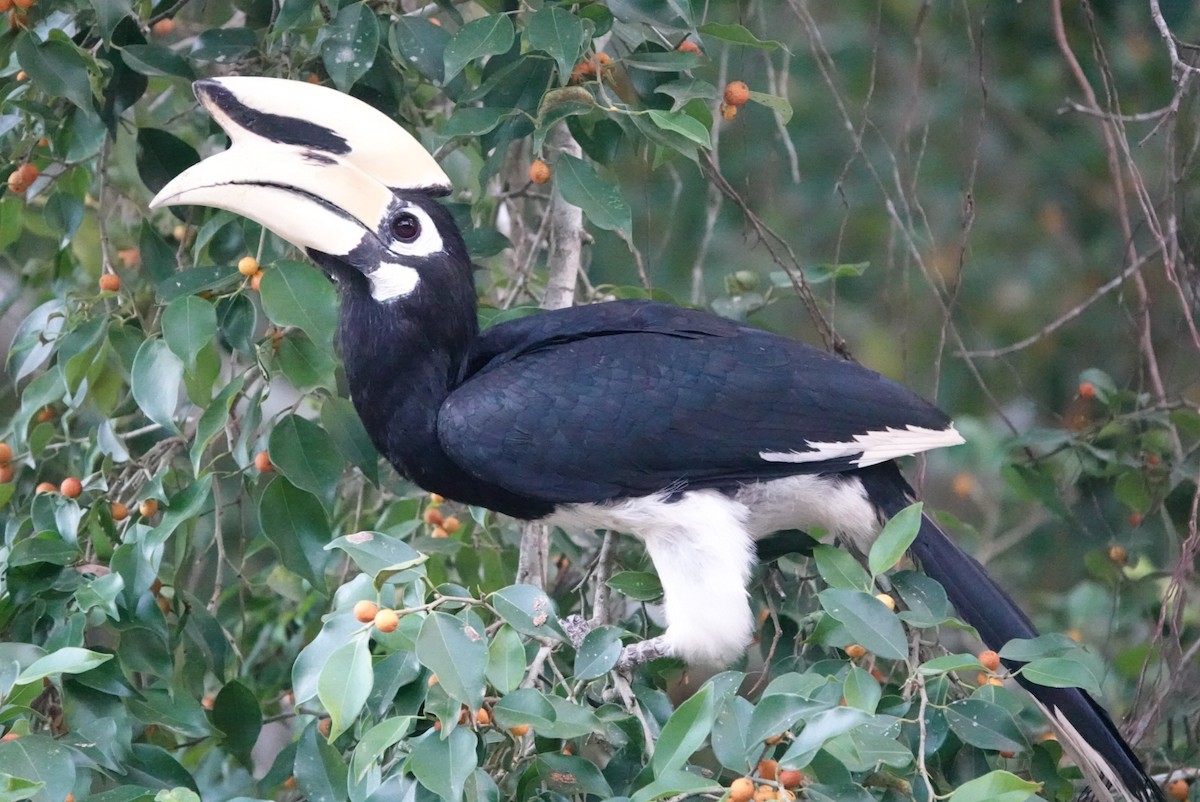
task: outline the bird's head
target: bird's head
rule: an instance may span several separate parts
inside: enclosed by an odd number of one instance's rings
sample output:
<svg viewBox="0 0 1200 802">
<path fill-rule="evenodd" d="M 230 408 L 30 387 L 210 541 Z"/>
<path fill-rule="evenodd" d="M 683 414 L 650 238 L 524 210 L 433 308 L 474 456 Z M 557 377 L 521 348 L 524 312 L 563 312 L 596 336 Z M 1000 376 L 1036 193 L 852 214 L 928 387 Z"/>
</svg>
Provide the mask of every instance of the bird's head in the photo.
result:
<svg viewBox="0 0 1200 802">
<path fill-rule="evenodd" d="M 390 118 L 365 103 L 333 89 L 303 82 L 261 77 L 228 77 L 197 81 L 193 88 L 200 102 L 229 135 L 232 147 L 187 169 L 163 188 L 150 203 L 152 208 L 170 205 L 199 205 L 225 209 L 254 220 L 305 251 L 341 286 L 359 288 L 383 304 L 412 294 L 430 271 L 445 271 L 449 264 L 467 261 L 456 225 L 436 198 L 451 191 L 450 179 L 418 141 Z"/>
</svg>

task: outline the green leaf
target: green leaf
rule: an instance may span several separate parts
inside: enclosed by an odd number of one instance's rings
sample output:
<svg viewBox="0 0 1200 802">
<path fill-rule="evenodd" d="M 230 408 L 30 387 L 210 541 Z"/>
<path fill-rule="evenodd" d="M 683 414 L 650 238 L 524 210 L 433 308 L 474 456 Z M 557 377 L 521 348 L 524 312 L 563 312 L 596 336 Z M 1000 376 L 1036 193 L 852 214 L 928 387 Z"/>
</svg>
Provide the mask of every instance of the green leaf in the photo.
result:
<svg viewBox="0 0 1200 802">
<path fill-rule="evenodd" d="M 608 673 L 617 663 L 622 651 L 622 646 L 620 638 L 621 631 L 615 627 L 603 626 L 590 630 L 584 637 L 577 650 L 574 665 L 574 674 L 576 679 L 581 680 L 595 679 Z"/>
<path fill-rule="evenodd" d="M 879 684 L 869 672 L 857 666 L 851 666 L 844 682 L 843 693 L 847 705 L 870 714 L 874 714 L 882 696 L 882 690 Z"/>
<path fill-rule="evenodd" d="M 518 725 L 527 724 L 540 735 L 545 735 L 554 727 L 557 712 L 545 695 L 532 687 L 509 692 L 494 706 L 493 711 L 497 724 L 507 729 Z"/>
<path fill-rule="evenodd" d="M 621 62 L 628 67 L 655 72 L 685 72 L 699 66 L 702 59 L 694 53 L 677 51 L 669 52 L 641 52 L 625 56 Z"/>
<path fill-rule="evenodd" d="M 416 720 L 416 716 L 394 716 L 379 723 L 365 733 L 355 748 L 350 761 L 351 778 L 353 782 L 361 782 L 367 773 L 383 755 L 385 751 L 410 733 Z"/>
<path fill-rule="evenodd" d="M 964 742 L 982 749 L 994 750 L 1023 751 L 1028 745 L 1012 715 L 1001 706 L 981 699 L 973 698 L 953 702 L 945 708 L 944 713 L 951 730 Z"/>
<path fill-rule="evenodd" d="M 331 725 L 328 739 L 331 743 L 343 732 L 351 726 L 363 708 L 371 691 L 374 679 L 368 641 L 368 633 L 364 632 L 333 652 L 319 674 L 317 684 L 318 698 L 330 715 Z"/>
<path fill-rule="evenodd" d="M 262 710 L 254 689 L 234 679 L 224 685 L 213 700 L 212 715 L 213 724 L 224 733 L 224 748 L 250 769 L 253 765 L 251 753 L 262 729 Z"/>
<path fill-rule="evenodd" d="M 342 7 L 333 21 L 323 31 L 326 35 L 321 51 L 323 62 L 328 73 L 340 91 L 347 92 L 364 76 L 374 63 L 379 44 L 379 24 L 371 8 L 366 3 L 351 3 Z"/>
<path fill-rule="evenodd" d="M 749 99 L 772 110 L 781 118 L 781 122 L 785 125 L 789 122 L 793 115 L 793 109 L 789 101 L 783 97 L 752 91 L 749 94 Z"/>
<path fill-rule="evenodd" d="M 176 77 L 190 81 L 195 79 L 195 74 L 187 60 L 164 45 L 156 44 L 130 44 L 122 48 L 122 57 L 126 65 L 139 74 L 150 77 Z"/>
<path fill-rule="evenodd" d="M 396 18 L 389 33 L 389 45 L 398 63 L 412 66 L 422 75 L 439 85 L 444 83 L 444 51 L 451 37 L 449 32 L 425 19 L 407 15 Z"/>
<path fill-rule="evenodd" d="M 710 103 L 718 95 L 716 87 L 711 83 L 699 79 L 683 78 L 656 85 L 655 91 L 669 96 L 674 100 L 673 109 L 677 110 L 692 99 L 700 99 Z"/>
<path fill-rule="evenodd" d="M 542 590 L 533 586 L 520 584 L 508 586 L 491 595 L 490 601 L 497 613 L 515 629 L 523 634 L 538 638 L 555 637 L 560 639 L 563 635 L 553 603 Z"/>
<path fill-rule="evenodd" d="M 1005 659 L 1023 662 L 1028 662 L 1042 657 L 1059 656 L 1073 651 L 1079 648 L 1079 644 L 1066 635 L 1059 633 L 1050 633 L 1030 639 L 1014 639 L 1005 644 L 999 651 L 1000 656 Z"/>
<path fill-rule="evenodd" d="M 437 675 L 440 683 L 448 694 L 473 710 L 477 710 L 482 703 L 488 657 L 488 645 L 483 633 L 476 630 L 460 619 L 445 613 L 433 612 L 424 621 L 416 640 L 416 655 L 421 664 Z"/>
<path fill-rule="evenodd" d="M 457 32 L 445 48 L 444 55 L 444 81 L 451 81 L 469 62 L 489 56 L 507 52 L 512 46 L 515 35 L 512 23 L 505 14 L 492 14 L 467 23 Z"/>
<path fill-rule="evenodd" d="M 156 193 L 179 174 L 199 161 L 199 156 L 195 148 L 175 135 L 163 130 L 145 127 L 138 129 L 137 140 L 137 167 L 140 178 L 151 193 Z"/>
<path fill-rule="evenodd" d="M 747 699 L 735 695 L 726 698 L 718 710 L 711 735 L 711 745 L 714 754 L 723 767 L 739 774 L 746 774 L 751 767 L 751 760 L 749 754 L 751 745 L 746 740 L 754 707 Z M 754 744 L 757 759 L 758 744 Z"/>
<path fill-rule="evenodd" d="M 263 310 L 271 321 L 281 327 L 294 326 L 301 329 L 316 343 L 330 344 L 337 325 L 337 302 L 336 293 L 329 281 L 314 268 L 303 263 L 282 260 L 265 269 L 260 288 Z"/>
<path fill-rule="evenodd" d="M 212 441 L 223 431 L 229 419 L 229 411 L 237 395 L 243 388 L 245 377 L 240 375 L 234 377 L 217 395 L 204 410 L 197 424 L 195 437 L 191 446 L 190 453 L 194 474 L 199 475 L 201 471 L 201 462 L 204 452 Z"/>
<path fill-rule="evenodd" d="M 728 42 L 732 44 L 749 46 L 770 51 L 783 46 L 780 42 L 772 40 L 763 40 L 759 39 L 745 27 L 741 25 L 710 22 L 699 27 L 698 32 L 704 36 L 713 38 Z"/>
<path fill-rule="evenodd" d="M 436 731 L 431 731 L 423 738 L 415 743 L 406 766 L 422 785 L 448 802 L 459 802 L 462 798 L 464 785 L 477 766 L 476 746 L 477 742 L 475 734 L 465 727 L 457 727 L 442 739 Z"/>
<path fill-rule="evenodd" d="M 509 626 L 505 625 L 499 628 L 491 641 L 486 672 L 487 681 L 501 694 L 507 694 L 518 688 L 524 677 L 526 666 L 524 647 L 519 634 Z"/>
<path fill-rule="evenodd" d="M 544 51 L 553 57 L 559 69 L 560 82 L 565 83 L 571 75 L 575 64 L 578 60 L 587 37 L 583 22 L 574 14 L 558 6 L 546 4 L 529 19 L 525 33 L 530 49 Z"/>
<path fill-rule="evenodd" d="M 442 131 L 443 135 L 447 137 L 476 137 L 490 132 L 507 119 L 517 113 L 515 109 L 510 109 L 491 107 L 467 107 L 456 109 L 447 121 Z"/>
<path fill-rule="evenodd" d="M 819 545 L 813 548 L 813 555 L 819 575 L 831 588 L 854 589 L 860 590 L 871 587 L 871 579 L 858 561 L 845 550 L 827 545 Z"/>
<path fill-rule="evenodd" d="M 698 750 L 710 733 L 715 717 L 713 685 L 707 682 L 700 690 L 678 706 L 664 725 L 655 747 L 651 765 L 656 776 L 660 776 L 669 771 L 683 768 L 692 754 Z"/>
<path fill-rule="evenodd" d="M 208 266 L 188 269 L 174 273 L 156 285 L 156 292 L 161 302 L 168 303 L 179 297 L 194 294 L 208 290 L 219 290 L 233 283 L 240 275 L 234 270 L 225 266 Z"/>
<path fill-rule="evenodd" d="M 659 128 L 679 134 L 703 148 L 711 148 L 711 134 L 704 124 L 684 112 L 674 111 L 650 110 L 647 114 Z"/>
<path fill-rule="evenodd" d="M 608 799 L 614 795 L 607 781 L 594 764 L 580 757 L 571 756 L 550 752 L 544 752 L 535 758 L 534 765 L 544 788 L 553 793 L 567 796 L 582 795 L 590 795 L 603 799 Z"/>
<path fill-rule="evenodd" d="M 1024 802 L 1038 792 L 1041 786 L 1037 783 L 1026 781 L 1007 771 L 996 770 L 962 784 L 950 795 L 949 802 Z"/>
<path fill-rule="evenodd" d="M 306 802 L 346 802 L 348 770 L 340 752 L 318 736 L 316 721 L 305 729 L 296 748 L 293 770 L 299 790 Z"/>
<path fill-rule="evenodd" d="M 843 624 L 858 643 L 879 656 L 891 659 L 904 659 L 907 655 L 907 643 L 903 628 L 897 616 L 873 596 L 863 591 L 832 588 L 817 594 L 822 607 L 833 618 Z"/>
<path fill-rule="evenodd" d="M 15 684 L 21 685 L 39 681 L 46 677 L 62 674 L 76 674 L 89 671 L 112 659 L 113 655 L 101 653 L 78 647 L 63 647 L 40 658 L 30 665 L 18 675 Z"/>
<path fill-rule="evenodd" d="M 780 760 L 781 764 L 798 768 L 806 767 L 826 742 L 872 720 L 870 715 L 858 709 L 842 706 L 838 706 L 815 713 L 807 722 Z"/>
<path fill-rule="evenodd" d="M 263 533 L 275 548 L 284 566 L 294 573 L 307 580 L 319 591 L 324 591 L 323 573 L 325 561 L 324 546 L 329 537 L 330 529 L 324 508 L 316 497 L 292 484 L 284 476 L 272 480 L 263 492 L 258 507 L 259 523 Z"/>
<path fill-rule="evenodd" d="M 379 532 L 361 531 L 356 533 L 340 537 L 325 546 L 326 551 L 336 548 L 346 552 L 360 569 L 371 578 L 377 589 L 401 572 L 416 568 L 429 558 L 398 538 Z M 413 580 L 421 573 L 414 573 Z"/>
<path fill-rule="evenodd" d="M 654 601 L 663 595 L 662 584 L 655 573 L 637 571 L 622 571 L 612 575 L 607 581 L 608 586 L 631 599 L 638 601 Z"/>
<path fill-rule="evenodd" d="M 133 397 L 147 417 L 171 433 L 177 433 L 178 429 L 173 421 L 183 377 L 184 365 L 163 340 L 151 338 L 144 341 L 137 351 L 132 368 L 130 381 Z"/>
<path fill-rule="evenodd" d="M 970 671 L 984 671 L 985 667 L 979 662 L 975 655 L 965 653 L 945 655 L 925 661 L 919 667 L 919 672 L 926 676 L 941 674 L 953 671 L 957 672 Z"/>
<path fill-rule="evenodd" d="M 1058 688 L 1077 687 L 1085 690 L 1095 696 L 1102 696 L 1099 682 L 1093 672 L 1085 665 L 1077 660 L 1066 657 L 1046 657 L 1033 660 L 1022 667 L 1019 672 L 1025 680 L 1041 685 Z"/>
<path fill-rule="evenodd" d="M 580 207 L 591 222 L 601 228 L 609 230 L 619 230 L 629 233 L 632 229 L 632 213 L 617 187 L 599 176 L 592 164 L 562 153 L 556 161 L 556 188 L 567 202 Z"/>
<path fill-rule="evenodd" d="M 336 444 L 337 450 L 362 472 L 367 479 L 376 484 L 379 482 L 379 455 L 372 442 L 350 400 L 335 396 L 331 396 L 322 403 L 320 416 L 321 424 Z"/>
<path fill-rule="evenodd" d="M 90 71 L 96 68 L 95 62 L 66 38 L 51 37 L 48 41 L 39 43 L 33 32 L 25 32 L 17 36 L 14 52 L 19 64 L 28 74 L 31 82 L 49 97 L 65 97 L 85 113 L 94 114 L 95 97 L 92 92 Z"/>
<path fill-rule="evenodd" d="M 701 794 L 707 794 L 724 790 L 720 783 L 685 770 L 672 770 L 659 775 L 653 782 L 638 789 L 630 802 L 651 802 L 658 799 L 669 797 L 683 799 L 701 798 Z"/>
<path fill-rule="evenodd" d="M 901 560 L 916 537 L 920 527 L 924 503 L 918 502 L 907 507 L 888 520 L 883 529 L 872 545 L 868 557 L 868 565 L 873 577 L 880 575 L 894 566 Z"/>
<path fill-rule="evenodd" d="M 308 392 L 317 388 L 336 390 L 335 370 L 338 365 L 326 346 L 319 345 L 300 332 L 290 332 L 283 339 L 276 354 L 277 364 L 290 384 L 299 392 Z"/>
<path fill-rule="evenodd" d="M 203 347 L 211 342 L 217 328 L 217 316 L 212 304 L 205 300 L 193 295 L 187 295 L 176 299 L 167 306 L 163 313 L 163 336 L 171 350 L 181 359 L 189 370 L 195 368 L 196 356 Z"/>
<path fill-rule="evenodd" d="M 271 461 L 279 471 L 294 485 L 308 491 L 318 498 L 330 498 L 337 485 L 345 466 L 333 440 L 326 431 L 316 424 L 298 415 L 292 414 L 281 418 L 272 430 L 268 439 L 268 449 Z"/>
<path fill-rule="evenodd" d="M 131 0 L 90 0 L 101 33 L 106 43 L 110 43 L 113 32 L 117 25 L 125 18 L 133 14 Z"/>
<path fill-rule="evenodd" d="M 65 799 L 67 793 L 71 791 L 75 781 L 76 768 L 70 751 L 53 739 L 42 735 L 25 735 L 18 739 L 0 743 L 0 773 L 35 785 L 42 784 L 40 791 L 32 796 L 21 796 L 16 798 L 25 799 L 31 798 L 39 802 L 50 802 Z"/>
<path fill-rule="evenodd" d="M 256 49 L 259 40 L 255 31 L 247 27 L 231 27 L 227 28 L 211 28 L 199 34 L 189 56 L 194 61 L 223 63 L 232 62 L 245 57 Z"/>
</svg>

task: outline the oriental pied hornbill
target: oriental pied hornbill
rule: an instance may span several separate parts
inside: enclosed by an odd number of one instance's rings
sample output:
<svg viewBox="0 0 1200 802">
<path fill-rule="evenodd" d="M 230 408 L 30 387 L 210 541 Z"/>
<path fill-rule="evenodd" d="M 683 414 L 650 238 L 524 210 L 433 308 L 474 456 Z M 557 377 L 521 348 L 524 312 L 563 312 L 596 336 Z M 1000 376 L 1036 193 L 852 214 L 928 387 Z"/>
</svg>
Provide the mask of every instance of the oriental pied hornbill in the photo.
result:
<svg viewBox="0 0 1200 802">
<path fill-rule="evenodd" d="M 340 343 L 352 399 L 375 444 L 400 472 L 426 490 L 521 518 L 634 534 L 643 541 L 664 585 L 667 628 L 659 649 L 694 663 L 725 665 L 741 654 L 751 639 L 753 620 L 746 591 L 758 541 L 784 530 L 824 530 L 852 550 L 865 554 L 884 521 L 915 499 L 895 463 L 896 458 L 963 442 L 946 415 L 905 388 L 864 368 L 794 341 L 701 312 L 653 302 L 621 301 L 548 312 L 478 331 L 472 269 L 459 229 L 437 198 L 450 192 L 450 180 L 418 142 L 384 114 L 331 88 L 269 78 L 226 78 L 196 83 L 198 99 L 231 137 L 232 147 L 183 172 L 157 195 L 151 205 L 194 204 L 224 208 L 257 221 L 306 251 L 337 285 L 341 296 Z M 1086 692 L 1025 683 L 1099 797 L 1157 801 L 1162 795 L 1101 707 Z M 1036 630 L 1004 591 L 926 516 L 911 550 L 925 571 L 943 585 L 960 615 L 997 651 L 1012 638 L 1034 638 Z"/>
</svg>

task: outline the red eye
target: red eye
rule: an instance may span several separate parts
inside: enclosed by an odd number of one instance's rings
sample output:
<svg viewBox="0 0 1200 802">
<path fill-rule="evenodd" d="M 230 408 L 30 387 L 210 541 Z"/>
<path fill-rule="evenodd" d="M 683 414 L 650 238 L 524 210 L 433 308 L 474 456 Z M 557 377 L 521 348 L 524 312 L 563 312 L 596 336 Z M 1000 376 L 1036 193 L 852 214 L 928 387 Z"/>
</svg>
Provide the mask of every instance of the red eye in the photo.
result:
<svg viewBox="0 0 1200 802">
<path fill-rule="evenodd" d="M 413 214 L 409 212 L 401 212 L 393 221 L 391 227 L 392 234 L 399 242 L 410 243 L 416 240 L 421 232 L 421 225 L 419 219 Z"/>
</svg>

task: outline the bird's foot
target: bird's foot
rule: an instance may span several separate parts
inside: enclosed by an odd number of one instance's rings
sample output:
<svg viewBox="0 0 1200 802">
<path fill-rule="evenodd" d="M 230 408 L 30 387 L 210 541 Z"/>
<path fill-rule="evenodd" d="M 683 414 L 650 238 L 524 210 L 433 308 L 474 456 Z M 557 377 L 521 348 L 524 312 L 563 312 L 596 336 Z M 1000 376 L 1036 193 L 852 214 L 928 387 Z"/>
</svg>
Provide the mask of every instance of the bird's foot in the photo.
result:
<svg viewBox="0 0 1200 802">
<path fill-rule="evenodd" d="M 624 648 L 616 666 L 617 670 L 626 672 L 640 665 L 660 658 L 673 656 L 673 650 L 664 635 L 628 645 Z"/>
</svg>

